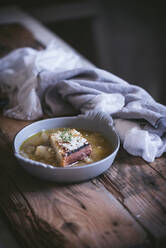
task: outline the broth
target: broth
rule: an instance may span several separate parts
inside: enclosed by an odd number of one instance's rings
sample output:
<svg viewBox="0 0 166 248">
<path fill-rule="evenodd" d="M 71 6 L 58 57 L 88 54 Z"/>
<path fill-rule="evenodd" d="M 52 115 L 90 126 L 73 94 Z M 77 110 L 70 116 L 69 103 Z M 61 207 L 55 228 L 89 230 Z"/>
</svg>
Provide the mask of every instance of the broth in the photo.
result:
<svg viewBox="0 0 166 248">
<path fill-rule="evenodd" d="M 30 137 L 26 140 L 24 141 L 20 148 L 20 154 L 25 157 L 30 159 L 54 166 L 59 167 L 58 161 L 56 158 L 55 152 L 51 146 L 49 139 L 50 134 L 51 134 L 59 130 L 63 131 L 65 129 L 63 128 L 55 128 L 57 129 L 45 130 L 44 130 Z M 90 156 L 84 161 L 79 161 L 67 166 L 78 166 L 87 164 L 95 162 L 100 160 L 104 158 L 112 153 L 112 148 L 110 142 L 108 142 L 106 138 L 98 132 L 87 131 L 82 129 L 75 129 L 80 132 L 85 139 L 90 143 L 92 148 L 92 152 Z M 40 150 L 39 152 L 36 152 L 37 149 Z M 36 148 L 38 147 L 39 145 L 41 149 Z M 41 155 L 41 150 L 42 152 L 42 157 Z"/>
</svg>

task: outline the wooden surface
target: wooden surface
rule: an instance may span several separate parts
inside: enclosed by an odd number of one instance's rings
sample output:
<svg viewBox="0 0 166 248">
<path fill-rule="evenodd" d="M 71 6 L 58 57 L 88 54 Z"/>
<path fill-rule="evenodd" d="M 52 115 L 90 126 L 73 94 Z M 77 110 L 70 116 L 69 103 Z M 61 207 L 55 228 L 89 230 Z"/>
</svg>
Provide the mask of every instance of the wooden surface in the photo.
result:
<svg viewBox="0 0 166 248">
<path fill-rule="evenodd" d="M 27 174 L 19 165 L 13 156 L 12 147 L 12 142 L 15 135 L 20 129 L 30 123 L 6 118 L 0 114 L 0 166 L 1 170 L 0 175 L 0 211 L 6 219 L 12 231 L 15 235 L 21 247 L 34 248 L 54 247 L 77 248 L 132 248 L 157 247 L 166 248 L 166 156 L 155 160 L 155 162 L 148 164 L 139 158 L 128 155 L 123 149 L 120 150 L 116 159 L 112 167 L 104 174 L 90 181 L 78 184 L 62 185 L 42 181 Z M 30 45 L 33 47 L 33 41 Z"/>
<path fill-rule="evenodd" d="M 35 39 L 29 30 L 25 29 L 22 25 L 20 25 L 17 23 L 11 24 L 0 24 L 0 55 L 3 56 L 5 55 L 14 49 L 17 48 L 28 46 L 32 47 L 36 49 L 42 49 L 44 46 Z M 18 38 L 19 36 L 19 40 Z"/>
</svg>

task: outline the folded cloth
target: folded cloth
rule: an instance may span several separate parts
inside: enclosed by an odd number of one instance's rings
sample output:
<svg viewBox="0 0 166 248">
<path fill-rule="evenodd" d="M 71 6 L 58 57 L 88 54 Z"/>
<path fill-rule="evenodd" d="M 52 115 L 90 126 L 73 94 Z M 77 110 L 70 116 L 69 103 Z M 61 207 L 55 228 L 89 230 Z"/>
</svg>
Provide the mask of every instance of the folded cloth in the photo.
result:
<svg viewBox="0 0 166 248">
<path fill-rule="evenodd" d="M 9 100 L 9 105 L 4 110 L 4 115 L 14 118 L 28 120 L 34 120 L 40 118 L 45 112 L 51 116 L 74 115 L 81 113 L 85 113 L 88 111 L 101 111 L 110 115 L 114 120 L 114 124 L 123 144 L 124 149 L 133 155 L 140 156 L 146 161 L 151 162 L 157 157 L 161 156 L 166 150 L 166 107 L 158 103 L 142 88 L 128 83 L 113 74 L 97 68 L 93 65 L 89 64 L 76 54 L 69 50 L 65 50 L 53 43 L 42 51 L 37 51 L 31 48 L 23 48 L 15 50 L 5 57 L 0 60 L 0 90 L 8 94 Z"/>
</svg>

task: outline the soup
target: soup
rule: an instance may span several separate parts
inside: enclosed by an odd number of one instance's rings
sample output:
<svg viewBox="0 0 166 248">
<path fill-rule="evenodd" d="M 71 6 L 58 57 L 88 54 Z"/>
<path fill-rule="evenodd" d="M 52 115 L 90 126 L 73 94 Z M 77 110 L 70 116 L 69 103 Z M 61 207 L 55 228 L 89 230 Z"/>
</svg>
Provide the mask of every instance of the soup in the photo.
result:
<svg viewBox="0 0 166 248">
<path fill-rule="evenodd" d="M 93 163 L 100 160 L 104 158 L 112 153 L 112 148 L 110 142 L 101 134 L 97 132 L 88 131 L 83 129 L 55 128 L 57 129 L 45 130 L 44 130 L 32 136 L 23 142 L 23 143 L 20 148 L 20 154 L 25 157 L 30 159 L 54 166 L 58 167 L 61 166 L 59 161 L 60 161 L 55 150 L 50 138 L 51 136 L 51 139 L 54 134 L 59 132 L 61 134 L 60 136 L 63 140 L 67 147 L 70 142 L 71 138 L 71 130 L 76 130 L 74 131 L 75 133 L 79 132 L 82 138 L 83 136 L 83 141 L 86 141 L 86 147 L 89 143 L 91 147 L 91 152 L 89 152 L 87 156 L 84 156 L 84 158 L 77 161 L 66 166 L 79 166 L 91 163 Z M 78 148 L 76 152 L 76 150 L 73 151 L 78 153 Z"/>
</svg>

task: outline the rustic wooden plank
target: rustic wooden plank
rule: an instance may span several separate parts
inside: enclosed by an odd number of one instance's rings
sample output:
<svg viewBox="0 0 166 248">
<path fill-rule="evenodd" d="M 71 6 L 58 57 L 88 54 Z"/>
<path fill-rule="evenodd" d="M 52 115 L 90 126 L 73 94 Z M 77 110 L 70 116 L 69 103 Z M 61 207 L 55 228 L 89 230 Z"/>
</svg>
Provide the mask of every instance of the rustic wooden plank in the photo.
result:
<svg viewBox="0 0 166 248">
<path fill-rule="evenodd" d="M 121 150 L 117 159 L 114 165 L 105 175 L 100 177 L 100 181 L 107 187 L 113 183 L 123 195 L 124 199 L 123 205 L 127 208 L 132 215 L 149 233 L 160 245 L 165 244 L 166 240 L 166 180 L 161 177 L 158 173 L 145 162 L 140 158 L 129 156 L 125 151 Z M 106 179 L 107 181 L 105 185 Z"/>
<path fill-rule="evenodd" d="M 149 166 L 150 166 L 161 175 L 161 177 L 165 179 L 166 181 L 166 154 L 164 154 L 161 158 L 157 158 L 154 162 L 149 164 Z"/>
<path fill-rule="evenodd" d="M 25 247 L 94 247 L 98 248 L 103 247 L 130 247 L 143 244 L 145 248 L 150 242 L 149 238 L 147 234 L 113 195 L 109 193 L 102 184 L 95 185 L 94 183 L 90 182 L 72 185 L 57 185 L 54 183 L 47 183 L 36 179 L 27 174 L 17 163 L 14 159 L 12 154 L 9 150 L 8 142 L 3 138 L 7 133 L 7 140 L 12 141 L 16 131 L 27 123 L 1 117 L 0 120 L 1 136 L 0 143 L 2 158 L 0 165 L 3 172 L 0 175 L 0 207 L 10 222 L 11 226 L 22 242 L 24 242 Z"/>
<path fill-rule="evenodd" d="M 3 213 L 7 217 L 10 224 L 16 236 L 20 243 L 24 247 L 64 247 L 64 237 L 61 233 L 46 222 L 39 218 L 35 215 L 33 210 L 29 204 L 26 200 L 23 194 L 21 193 L 11 175 L 7 173 L 4 169 L 0 179 L 0 197 L 1 195 L 0 204 L 0 208 Z M 9 162 L 12 163 L 12 161 Z"/>
<path fill-rule="evenodd" d="M 39 50 L 44 48 L 44 46 L 34 38 L 31 32 L 19 23 L 9 23 L 7 24 L 0 24 L 0 56 L 4 56 L 5 55 L 11 51 L 17 48 L 26 47 L 32 47 Z"/>
<path fill-rule="evenodd" d="M 3 133 L 7 140 L 6 141 L 6 142 L 11 143 L 12 143 L 15 136 L 17 132 L 21 130 L 21 129 L 27 125 L 32 123 L 32 121 L 19 121 L 14 119 L 8 118 L 3 116 L 1 112 L 0 115 L 0 127 L 1 133 Z"/>
</svg>

